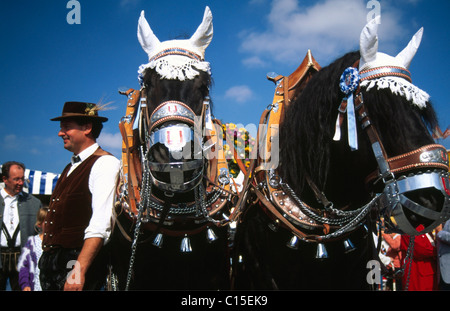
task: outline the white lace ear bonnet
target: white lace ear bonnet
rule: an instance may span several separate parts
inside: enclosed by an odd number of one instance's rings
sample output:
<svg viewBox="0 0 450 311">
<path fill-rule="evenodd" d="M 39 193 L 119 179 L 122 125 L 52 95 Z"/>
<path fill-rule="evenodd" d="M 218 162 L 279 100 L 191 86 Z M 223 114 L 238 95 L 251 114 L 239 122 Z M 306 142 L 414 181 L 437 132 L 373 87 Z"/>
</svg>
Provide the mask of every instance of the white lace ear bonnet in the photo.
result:
<svg viewBox="0 0 450 311">
<path fill-rule="evenodd" d="M 205 51 L 212 39 L 213 35 L 213 31 L 212 14 L 210 8 L 206 6 L 202 22 L 190 39 L 184 40 L 171 40 L 160 42 L 151 29 L 144 15 L 144 11 L 142 11 L 139 19 L 137 35 L 140 43 L 144 51 L 148 54 L 149 62 L 140 66 L 138 71 L 140 83 L 142 84 L 143 73 L 148 68 L 155 69 L 160 74 L 162 79 L 177 79 L 182 81 L 192 79 L 199 74 L 199 71 L 204 71 L 211 75 L 209 62 L 204 61 Z"/>
<path fill-rule="evenodd" d="M 359 68 L 361 79 L 360 87 L 366 87 L 367 91 L 376 86 L 380 89 L 389 88 L 393 93 L 404 97 L 415 105 L 421 108 L 425 108 L 426 104 L 430 97 L 427 93 L 416 86 L 412 84 L 411 75 L 408 68 L 420 45 L 423 33 L 423 27 L 414 35 L 408 45 L 395 58 L 384 53 L 378 52 L 378 38 L 377 33 L 380 16 L 369 22 L 363 30 L 360 37 L 360 50 L 361 56 Z"/>
</svg>

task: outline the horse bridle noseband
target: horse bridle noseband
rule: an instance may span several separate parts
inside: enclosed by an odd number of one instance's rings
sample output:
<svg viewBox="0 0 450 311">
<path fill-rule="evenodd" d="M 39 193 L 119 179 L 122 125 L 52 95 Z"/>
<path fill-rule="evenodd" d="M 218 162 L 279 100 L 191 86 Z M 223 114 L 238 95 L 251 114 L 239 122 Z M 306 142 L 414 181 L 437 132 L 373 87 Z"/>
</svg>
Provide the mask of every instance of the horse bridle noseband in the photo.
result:
<svg viewBox="0 0 450 311">
<path fill-rule="evenodd" d="M 194 131 L 195 123 L 195 113 L 184 103 L 177 101 L 165 101 L 158 106 L 153 112 L 150 117 L 150 126 L 149 131 L 150 135 L 146 141 L 149 151 L 153 145 L 159 144 L 164 145 L 169 151 L 169 153 L 175 152 L 180 155 L 180 160 L 184 156 L 182 153 L 183 148 L 192 141 L 196 141 L 197 147 L 200 147 L 200 152 L 203 152 L 202 143 L 198 131 Z M 152 182 L 155 186 L 167 192 L 177 193 L 192 190 L 200 183 L 204 174 L 205 164 L 201 154 L 198 156 L 190 154 L 189 157 L 194 157 L 187 162 L 183 161 L 164 163 L 149 161 L 149 170 Z M 170 182 L 160 180 L 153 174 L 156 172 L 170 174 Z M 190 180 L 186 181 L 183 173 L 187 171 L 195 171 L 194 175 Z M 176 122 L 165 126 L 161 126 L 169 122 Z"/>
</svg>

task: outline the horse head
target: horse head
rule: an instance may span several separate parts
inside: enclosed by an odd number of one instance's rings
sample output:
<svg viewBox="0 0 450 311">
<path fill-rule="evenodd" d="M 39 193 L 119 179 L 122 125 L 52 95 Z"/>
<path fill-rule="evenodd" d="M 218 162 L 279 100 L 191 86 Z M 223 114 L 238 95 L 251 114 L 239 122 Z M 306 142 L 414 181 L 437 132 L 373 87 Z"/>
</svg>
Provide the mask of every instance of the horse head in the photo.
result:
<svg viewBox="0 0 450 311">
<path fill-rule="evenodd" d="M 433 114 L 428 94 L 413 84 L 408 68 L 420 45 L 423 33 L 423 27 L 414 35 L 408 45 L 395 57 L 378 52 L 378 40 L 377 35 L 378 21 L 375 19 L 368 23 L 361 33 L 360 42 L 361 57 L 359 63 L 360 85 L 366 94 L 361 93 L 362 98 L 361 103 L 367 105 L 367 117 L 359 113 L 363 126 L 367 126 L 371 147 L 379 168 L 367 180 L 369 187 L 379 182 L 383 184 L 381 209 L 388 227 L 398 232 L 413 235 L 431 231 L 444 221 L 450 217 L 450 198 L 448 172 L 448 154 L 443 146 L 434 144 L 431 134 L 438 124 L 428 115 Z M 409 122 L 401 122 L 399 114 L 392 113 L 375 121 L 375 115 L 370 112 L 370 101 L 380 101 L 371 95 L 386 90 L 396 97 L 401 97 L 405 108 L 400 108 L 398 102 L 393 100 L 383 105 L 395 105 L 390 109 L 406 110 L 405 116 Z M 401 130 L 391 124 L 396 122 L 403 123 Z M 372 114 L 374 118 L 374 126 L 368 124 Z M 400 139 L 404 142 L 400 143 L 396 139 Z"/>
<path fill-rule="evenodd" d="M 205 59 L 205 51 L 212 39 L 213 34 L 212 15 L 210 9 L 206 7 L 202 22 L 190 39 L 161 41 L 155 36 L 142 11 L 139 19 L 137 33 L 138 39 L 149 60 L 146 64 L 141 65 L 138 70 L 141 89 L 137 91 L 128 90 L 127 115 L 119 122 L 125 147 L 122 157 L 124 163 L 118 189 L 119 206 L 125 207 L 133 217 L 141 218 L 137 213 L 142 213 L 144 220 L 149 221 L 150 231 L 158 232 L 162 226 L 174 227 L 177 218 L 182 218 L 181 224 L 189 223 L 193 227 L 217 224 L 228 221 L 220 212 L 228 203 L 228 195 L 232 195 L 228 180 L 222 177 L 219 181 L 219 172 L 228 172 L 227 164 L 220 155 L 222 138 L 220 136 L 218 121 L 212 117 L 212 103 L 209 97 L 209 90 L 211 83 L 210 65 Z M 183 224 L 176 232 L 184 232 Z M 212 219 L 216 215 L 220 220 Z"/>
<path fill-rule="evenodd" d="M 419 30 L 404 50 L 395 57 L 378 52 L 377 19 L 365 25 L 360 37 L 360 51 L 349 52 L 325 67 L 320 67 L 309 50 L 301 65 L 288 76 L 269 74 L 268 78 L 277 84 L 273 101 L 263 113 L 261 119 L 265 126 L 258 133 L 258 159 L 253 163 L 254 181 L 248 188 L 250 195 L 236 234 L 236 249 L 233 258 L 236 288 L 279 289 L 357 289 L 370 288 L 367 276 L 367 264 L 376 254 L 373 236 L 379 227 L 380 220 L 384 219 L 386 228 L 402 234 L 415 235 L 430 231 L 449 218 L 450 199 L 448 171 L 448 155 L 442 146 L 435 144 L 431 134 L 437 127 L 437 117 L 427 94 L 413 84 L 408 68 L 420 44 L 423 30 Z"/>
<path fill-rule="evenodd" d="M 202 127 L 210 116 L 209 86 L 211 82 L 209 63 L 204 60 L 205 51 L 212 39 L 213 33 L 212 15 L 210 9 L 206 7 L 202 23 L 190 39 L 182 40 L 172 40 L 160 42 L 151 29 L 142 11 L 139 21 L 137 35 L 142 48 L 147 54 L 149 59 L 148 63 L 140 67 L 139 72 L 142 86 L 141 95 L 145 100 L 148 108 L 143 111 L 141 139 L 146 145 L 148 168 L 153 185 L 170 196 L 175 193 L 183 193 L 191 190 L 200 183 L 205 173 L 205 161 L 203 157 L 203 150 Z"/>
<path fill-rule="evenodd" d="M 348 53 L 315 75 L 286 113 L 286 122 L 281 128 L 281 163 L 297 163 L 297 171 L 284 167 L 280 170 L 281 174 L 299 193 L 304 191 L 304 181 L 309 177 L 327 196 L 328 201 L 340 206 L 354 207 L 369 203 L 371 209 L 382 215 L 388 228 L 396 232 L 415 235 L 430 231 L 450 217 L 450 198 L 448 172 L 448 156 L 444 147 L 434 143 L 431 133 L 437 126 L 437 119 L 426 92 L 414 85 L 408 68 L 419 47 L 423 32 L 423 28 L 416 33 L 406 47 L 395 57 L 379 52 L 377 31 L 379 22 L 375 19 L 369 22 L 360 33 L 360 52 Z M 289 148 L 294 149 L 300 156 L 298 161 L 293 159 Z M 308 120 L 313 114 L 316 124 Z"/>
<path fill-rule="evenodd" d="M 231 197 L 235 194 L 231 191 L 229 179 L 220 178 L 219 172 L 228 172 L 227 161 L 221 161 L 223 137 L 219 137 L 220 122 L 213 118 L 209 90 L 211 83 L 210 65 L 205 59 L 205 51 L 212 39 L 213 34 L 212 13 L 207 6 L 201 24 L 189 39 L 160 41 L 153 32 L 142 11 L 138 22 L 137 37 L 148 58 L 149 62 L 138 67 L 140 90 L 129 90 L 123 93 L 128 96 L 126 115 L 119 124 L 123 138 L 122 169 L 117 188 L 115 229 L 113 240 L 115 246 L 112 266 L 119 287 L 155 289 L 168 288 L 182 289 L 227 288 L 229 275 L 226 270 L 227 261 L 225 254 L 228 243 L 226 236 Z M 137 244 L 150 243 L 136 252 Z M 191 253 L 185 256 L 179 256 L 173 252 Z M 128 273 L 123 269 L 128 263 Z M 198 275 L 189 271 L 199 271 Z"/>
</svg>

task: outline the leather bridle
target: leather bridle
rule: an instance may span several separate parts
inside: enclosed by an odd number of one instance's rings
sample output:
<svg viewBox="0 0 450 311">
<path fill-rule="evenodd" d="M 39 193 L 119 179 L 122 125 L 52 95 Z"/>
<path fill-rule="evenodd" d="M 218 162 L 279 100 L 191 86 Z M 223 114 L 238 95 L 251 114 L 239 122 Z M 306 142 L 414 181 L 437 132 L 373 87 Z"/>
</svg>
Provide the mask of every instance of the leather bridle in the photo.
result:
<svg viewBox="0 0 450 311">
<path fill-rule="evenodd" d="M 373 124 L 366 109 L 360 87 L 355 91 L 354 101 L 355 110 L 363 130 L 367 135 L 378 166 L 377 170 L 371 173 L 366 179 L 366 184 L 374 184 L 382 181 L 384 186 L 378 207 L 384 218 L 393 231 L 413 236 L 431 231 L 450 217 L 450 202 L 449 163 L 447 151 L 442 145 L 436 144 L 426 145 L 407 153 L 392 157 L 388 157 L 377 130 Z M 443 205 L 440 210 L 434 211 L 408 198 L 407 193 L 432 187 L 443 195 Z M 362 77 L 361 81 L 379 77 L 392 76 L 401 77 L 411 82 L 409 72 L 403 69 L 390 67 L 381 67 L 359 72 Z M 430 221 L 423 231 L 418 232 L 408 219 L 405 212 L 407 210 L 414 213 Z M 344 99 L 339 110 L 341 116 L 345 110 L 346 102 Z M 422 171 L 417 174 L 417 170 Z"/>
</svg>

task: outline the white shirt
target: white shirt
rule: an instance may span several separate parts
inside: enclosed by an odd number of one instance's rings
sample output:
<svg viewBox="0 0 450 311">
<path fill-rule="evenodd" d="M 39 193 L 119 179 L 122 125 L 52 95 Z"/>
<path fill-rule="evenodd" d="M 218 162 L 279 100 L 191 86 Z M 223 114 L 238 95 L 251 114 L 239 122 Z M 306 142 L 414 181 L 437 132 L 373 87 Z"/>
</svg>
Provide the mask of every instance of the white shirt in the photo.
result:
<svg viewBox="0 0 450 311">
<path fill-rule="evenodd" d="M 92 216 L 89 224 L 85 231 L 84 239 L 96 237 L 103 238 L 106 244 L 111 232 L 112 220 L 112 215 L 116 183 L 120 166 L 120 161 L 112 155 L 106 155 L 101 157 L 94 163 L 89 176 L 89 188 L 92 195 Z M 74 169 L 90 156 L 98 149 L 99 145 L 95 143 L 78 154 L 82 161 L 73 164 L 69 170 L 68 175 L 72 173 Z"/>
<path fill-rule="evenodd" d="M 18 204 L 18 200 L 20 193 L 14 196 L 9 195 L 3 187 L 0 192 L 3 198 L 5 204 L 4 208 L 3 217 L 3 222 L 5 225 L 11 238 L 12 238 L 15 231 L 19 223 Z M 7 238 L 5 234 L 0 227 L 1 233 L 1 247 L 8 247 Z M 15 241 L 15 246 L 20 248 L 20 230 L 17 237 Z"/>
</svg>

